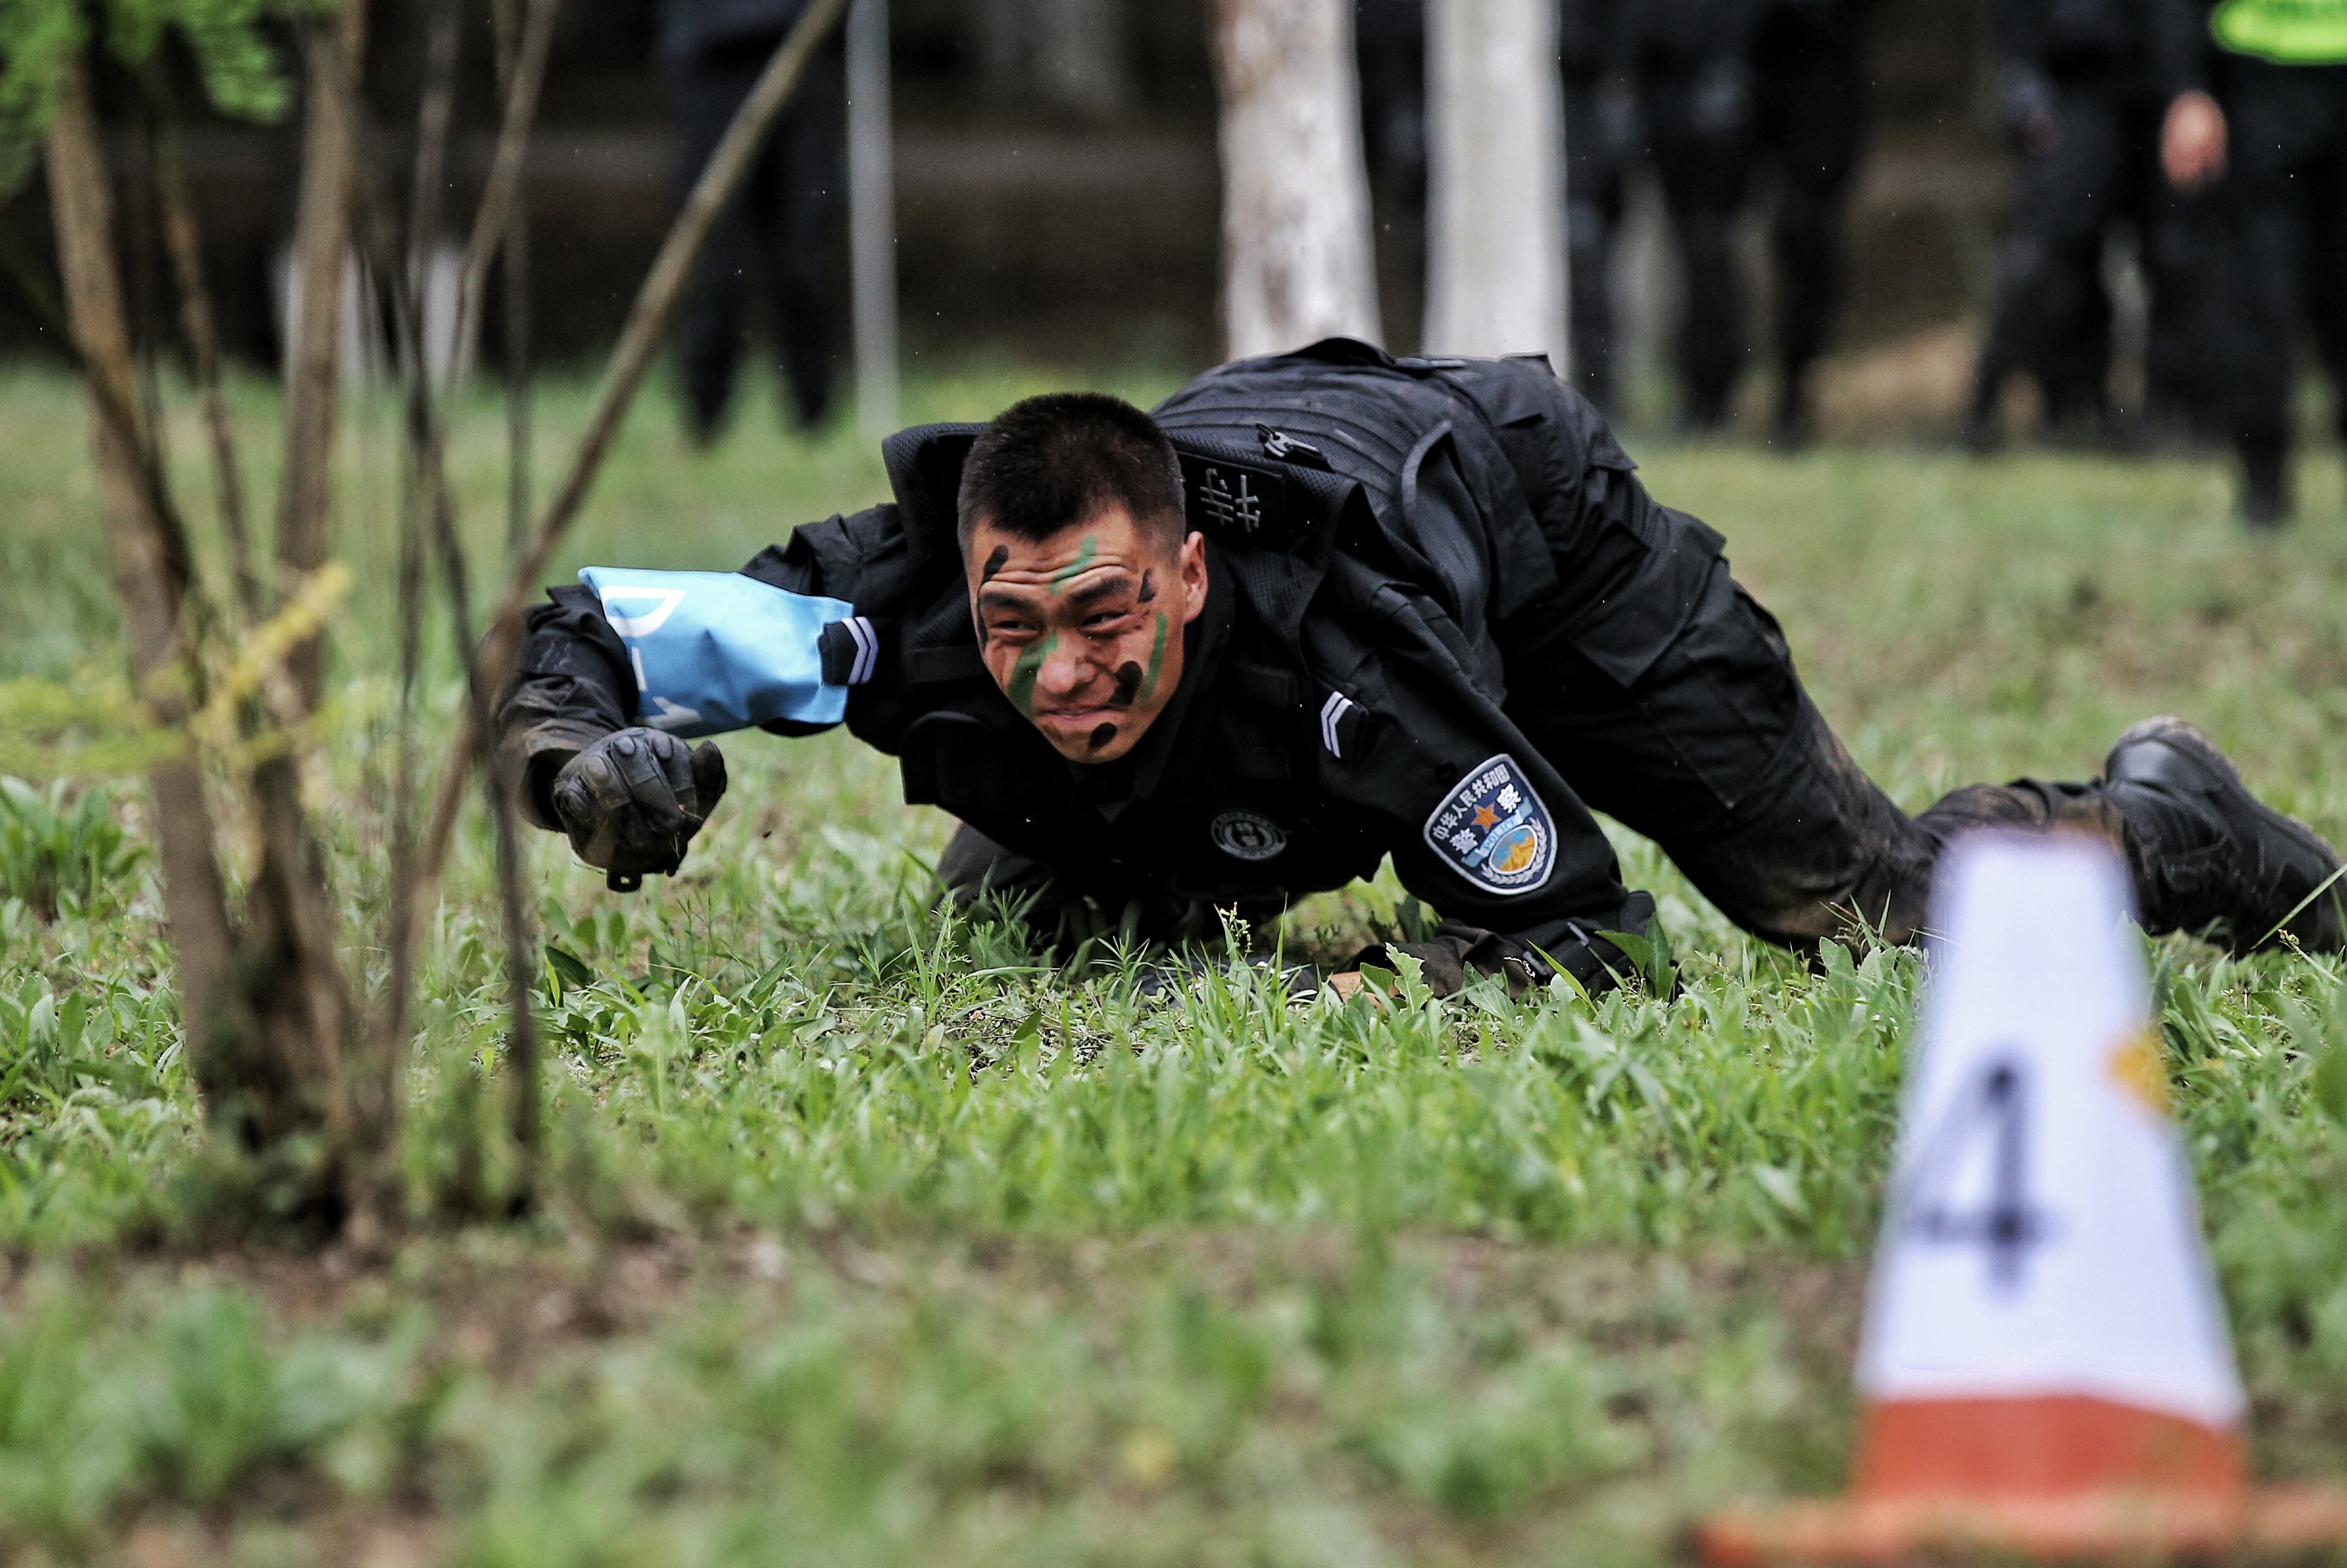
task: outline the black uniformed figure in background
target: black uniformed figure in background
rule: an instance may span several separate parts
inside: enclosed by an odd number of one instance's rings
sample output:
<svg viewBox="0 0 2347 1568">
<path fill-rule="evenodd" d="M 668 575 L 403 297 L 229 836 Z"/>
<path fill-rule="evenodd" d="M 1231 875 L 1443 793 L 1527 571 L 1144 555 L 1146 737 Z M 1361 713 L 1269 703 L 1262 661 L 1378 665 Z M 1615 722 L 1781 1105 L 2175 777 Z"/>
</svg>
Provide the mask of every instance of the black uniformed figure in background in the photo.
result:
<svg viewBox="0 0 2347 1568">
<path fill-rule="evenodd" d="M 1935 856 L 1952 835 L 1979 824 L 2059 825 L 2104 835 L 2125 849 L 2147 927 L 2209 929 L 2239 949 L 2258 945 L 2338 866 L 2311 830 L 2257 804 L 2215 747 L 2178 720 L 2153 720 L 2121 737 L 2097 782 L 1967 787 L 1910 818 L 1861 774 L 1805 694 L 1778 623 L 1730 577 L 1720 534 L 1652 500 L 1593 407 L 1535 362 L 1396 361 L 1364 344 L 1335 339 L 1293 354 L 1234 363 L 1193 381 L 1149 415 L 1100 395 L 1051 395 L 1016 405 L 990 425 L 921 426 L 884 443 L 895 500 L 799 529 L 742 569 L 771 586 L 848 601 L 855 614 L 825 632 L 826 680 L 849 686 L 845 722 L 861 740 L 900 759 L 906 797 L 960 819 L 939 873 L 966 899 L 989 889 L 1021 898 L 1046 936 L 1214 939 L 1220 909 L 1267 919 L 1293 898 L 1373 875 L 1389 855 L 1403 884 L 1444 917 L 1433 938 L 1410 948 L 1440 989 L 1479 968 L 1532 982 L 1559 966 L 1595 988 L 1624 961 L 1601 933 L 1646 929 L 1654 900 L 1627 887 L 1594 810 L 1652 837 L 1727 916 L 1764 938 L 1801 946 L 1861 923 L 1901 943 L 1919 929 Z M 499 727 L 528 815 L 617 875 L 673 870 L 723 785 L 717 754 L 646 725 L 626 651 L 591 592 L 565 586 L 536 612 Z M 2339 948 L 2342 915 L 2334 897 L 2300 909 L 2289 929 L 2307 948 Z"/>
<path fill-rule="evenodd" d="M 1616 8 L 1623 0 L 1561 0 L 1558 15 L 1564 137 L 1572 354 L 1574 384 L 1601 409 L 1611 409 L 1614 390 L 1614 334 L 1611 299 L 1614 243 L 1622 216 L 1624 174 L 1635 143 L 1635 109 L 1629 84 L 1618 69 Z M 1423 236 L 1427 200 L 1427 111 L 1424 0 L 1355 0 L 1356 37 L 1365 154 L 1371 178 L 1391 194 L 1414 233 Z"/>
<path fill-rule="evenodd" d="M 1621 10 L 1624 55 L 1638 83 L 1648 143 L 1668 206 L 1684 265 L 1686 296 L 1679 354 L 1686 423 L 1698 431 L 1721 428 L 1730 417 L 1734 390 L 1747 362 L 1746 310 L 1734 236 L 1757 163 L 1773 161 L 1779 180 L 1770 244 L 1776 300 L 1776 436 L 1789 445 L 1806 439 L 1811 420 L 1808 373 L 1822 353 L 1843 292 L 1843 210 L 1860 149 L 1862 108 L 1856 65 L 1860 0 L 1642 0 Z"/>
<path fill-rule="evenodd" d="M 1616 401 L 1617 352 L 1613 302 L 1614 253 L 1623 215 L 1626 179 L 1636 152 L 1639 130 L 1634 86 L 1623 66 L 1621 13 L 1632 0 L 1563 0 L 1559 13 L 1559 54 L 1563 80 L 1571 333 L 1575 385 L 1602 411 L 1613 412 Z"/>
<path fill-rule="evenodd" d="M 2342 433 L 2347 434 L 2347 0 L 2224 0 L 2210 9 L 2203 0 L 2167 0 L 2160 31 L 2174 70 L 2186 83 L 2163 128 L 2162 159 L 2177 184 L 2194 189 L 2216 182 L 2231 218 L 2234 261 L 2229 412 L 2242 470 L 2241 513 L 2252 526 L 2279 526 L 2291 512 L 2290 409 L 2296 327 L 2306 320 L 2333 388 Z"/>
<path fill-rule="evenodd" d="M 1965 436 L 1976 450 L 1996 445 L 1998 398 L 2010 376 L 2024 373 L 2038 381 L 2046 424 L 2112 435 L 2108 387 L 2112 358 L 2111 312 L 2102 276 L 2103 242 L 2116 223 L 2132 226 L 2150 300 L 2146 376 L 2154 415 L 2200 424 L 2218 417 L 2224 372 L 2219 305 L 2221 234 L 2204 200 L 2178 191 L 2160 171 L 2160 129 L 2170 102 L 2193 85 L 2158 45 L 2157 9 L 2171 0 L 2006 0 L 2000 9 L 2005 59 L 1999 83 L 2002 116 L 2023 152 L 2019 200 L 2001 258 L 1993 317 L 1977 367 Z"/>
<path fill-rule="evenodd" d="M 689 285 L 679 317 L 678 341 L 689 430 L 699 440 L 712 439 L 721 427 L 733 396 L 738 363 L 749 341 L 745 314 L 753 265 L 764 273 L 790 414 L 801 427 L 820 422 L 831 400 L 846 175 L 844 57 L 836 36 L 817 51 L 739 194 L 716 222 Z M 688 192 L 806 0 L 662 0 L 659 49 L 670 96 L 677 190 Z"/>
</svg>

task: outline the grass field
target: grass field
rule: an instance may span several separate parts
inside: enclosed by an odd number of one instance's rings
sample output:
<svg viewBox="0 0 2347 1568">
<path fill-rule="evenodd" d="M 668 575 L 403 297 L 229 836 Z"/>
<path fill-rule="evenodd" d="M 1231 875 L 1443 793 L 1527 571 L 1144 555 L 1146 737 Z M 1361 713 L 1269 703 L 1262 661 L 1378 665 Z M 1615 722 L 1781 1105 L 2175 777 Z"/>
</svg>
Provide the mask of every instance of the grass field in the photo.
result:
<svg viewBox="0 0 2347 1568">
<path fill-rule="evenodd" d="M 1001 932 L 940 920 L 928 866 L 948 825 L 897 803 L 892 764 L 833 737 L 728 743 L 734 787 L 680 877 L 621 898 L 543 836 L 530 845 L 548 963 L 541 1012 L 554 1050 L 550 1202 L 525 1226 L 430 1224 L 385 1267 L 208 1241 L 187 1177 L 198 1126 L 130 780 L 108 811 L 19 793 L 0 823 L 0 1550 L 8 1563 L 478 1564 L 1651 1563 L 1705 1503 L 1840 1485 L 1852 1422 L 1848 1368 L 1920 974 L 1911 954 L 1829 952 L 1816 974 L 1738 936 L 1642 842 L 1622 836 L 1632 880 L 1658 892 L 1685 991 L 1673 1002 L 1555 996 L 1286 1005 L 1239 971 L 1208 973 L 1178 1007 L 1139 1004 L 1117 973 L 1061 978 Z M 1975 777 L 2088 774 L 2127 722 L 2174 710 L 2209 728 L 2273 801 L 2347 838 L 2347 518 L 2335 453 L 2309 461 L 2302 522 L 2275 542 L 2241 537 L 2215 464 L 1829 450 L 1799 457 L 1632 441 L 1657 496 L 1721 528 L 1740 577 L 1779 615 L 1821 706 L 1903 804 Z M 2341 968 L 2282 956 L 2238 964 L 2173 940 L 2153 948 L 2173 1081 L 2254 1407 L 2254 1462 L 2272 1477 L 2347 1471 L 2347 1094 L 2311 1087 L 2347 1030 Z M 53 718 L 61 690 L 103 713 L 119 670 L 83 413 L 68 383 L 26 373 L 0 382 L 0 746 L 39 787 L 88 767 Z M 846 435 L 783 442 L 753 407 L 729 446 L 696 456 L 653 405 L 634 421 L 566 561 L 726 568 L 799 522 L 879 497 L 877 456 Z M 335 701 L 313 771 L 362 979 L 377 984 L 387 710 L 393 410 L 362 405 L 344 448 L 343 549 L 362 587 L 337 620 Z M 468 823 L 427 955 L 405 1153 L 417 1212 L 432 1215 L 503 1158 L 487 1087 L 501 1039 L 485 825 Z M 969 366 L 914 381 L 909 417 L 981 417 L 1021 392 L 1098 378 Z M 501 422 L 486 404 L 459 425 L 455 466 L 484 563 L 501 535 Z M 1335 958 L 1394 919 L 1389 879 L 1293 912 L 1290 948 Z M 583 388 L 547 395 L 545 467 L 582 417 Z M 190 511 L 205 512 L 195 429 L 173 427 Z M 266 388 L 241 389 L 240 411 L 257 436 L 275 414 Z M 69 843 L 62 887 L 41 882 L 41 846 Z M 1146 399 L 1172 378 L 1133 374 L 1104 384 Z M 433 679 L 436 726 L 456 701 L 445 658 Z"/>
</svg>

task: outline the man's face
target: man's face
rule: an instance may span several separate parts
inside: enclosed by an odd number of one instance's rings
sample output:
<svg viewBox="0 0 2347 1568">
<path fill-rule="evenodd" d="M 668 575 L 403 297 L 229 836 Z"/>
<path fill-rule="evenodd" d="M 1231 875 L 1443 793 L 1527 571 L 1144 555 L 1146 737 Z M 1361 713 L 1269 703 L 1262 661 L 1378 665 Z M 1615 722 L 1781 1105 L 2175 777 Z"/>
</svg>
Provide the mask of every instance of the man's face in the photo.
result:
<svg viewBox="0 0 2347 1568">
<path fill-rule="evenodd" d="M 989 671 L 1010 700 L 1062 755 L 1081 763 L 1108 763 L 1129 753 L 1164 708 L 1182 678 L 1185 628 L 1205 607 L 1206 578 L 1203 537 L 1193 532 L 1174 547 L 1157 544 L 1118 506 L 1038 542 L 1012 537 L 980 520 L 973 528 L 966 563 L 981 654 Z"/>
</svg>

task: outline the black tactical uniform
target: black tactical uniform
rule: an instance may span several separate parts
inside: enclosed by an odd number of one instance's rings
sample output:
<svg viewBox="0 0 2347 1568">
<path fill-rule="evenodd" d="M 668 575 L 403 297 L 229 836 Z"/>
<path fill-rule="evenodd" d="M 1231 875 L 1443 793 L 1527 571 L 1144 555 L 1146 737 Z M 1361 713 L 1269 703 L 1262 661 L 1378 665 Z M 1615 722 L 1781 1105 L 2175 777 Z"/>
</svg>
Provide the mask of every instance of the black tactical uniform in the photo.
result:
<svg viewBox="0 0 2347 1568">
<path fill-rule="evenodd" d="M 2176 193 L 2158 169 L 2159 129 L 2169 101 L 2188 85 L 2161 48 L 2157 0 L 2007 0 L 2002 10 L 2006 59 L 2000 82 L 2004 118 L 2024 146 L 2020 192 L 2000 262 L 1996 304 L 1976 372 L 1968 436 L 1976 447 L 1995 443 L 1995 404 L 2009 376 L 2026 373 L 2038 382 L 2048 424 L 2105 425 L 2112 348 L 2110 307 L 2101 273 L 2104 238 L 2116 223 L 2132 226 L 2150 300 L 2146 372 L 2153 408 L 2187 420 L 2207 421 L 2218 415 L 2223 379 L 2222 323 L 2218 313 L 2222 236 L 2209 200 Z"/>
<path fill-rule="evenodd" d="M 954 525 L 960 465 L 979 425 L 932 425 L 899 433 L 883 446 L 897 501 L 799 529 L 743 570 L 780 588 L 848 600 L 876 635 L 879 655 L 846 705 L 850 730 L 900 760 L 907 800 L 940 806 L 964 823 L 939 868 L 949 886 L 1032 896 L 1043 927 L 1173 939 L 1212 936 L 1219 907 L 1268 916 L 1291 898 L 1371 875 L 1389 854 L 1405 886 L 1446 917 L 1439 940 L 1416 950 L 1442 984 L 1470 965 L 1533 979 L 1549 958 L 1602 984 L 1600 931 L 1645 929 L 1654 903 L 1626 887 L 1594 809 L 1654 838 L 1723 911 L 1754 932 L 1797 945 L 1833 933 L 1854 917 L 1902 941 L 1922 921 L 1932 860 L 1948 834 L 1976 822 L 2074 822 L 2127 844 L 2152 922 L 2180 905 L 2158 880 L 2163 854 L 2214 831 L 2155 788 L 2030 783 L 1960 790 L 1911 820 L 1861 774 L 1803 692 L 1777 623 L 1730 578 L 1718 533 L 1652 500 L 1594 409 L 1536 361 L 1396 361 L 1361 343 L 1333 339 L 1299 353 L 1232 364 L 1196 379 L 1155 411 L 1182 459 L 1191 523 L 1208 538 L 1209 592 L 1174 699 L 1129 756 L 1098 767 L 1067 763 L 1009 702 L 980 663 Z M 537 611 L 500 726 L 536 821 L 555 827 L 547 784 L 576 752 L 631 722 L 636 696 L 621 645 L 585 589 L 562 587 Z"/>
<path fill-rule="evenodd" d="M 1778 426 L 1780 436 L 1796 441 L 1805 436 L 1809 415 L 1806 377 L 1824 346 L 1843 287 L 1841 219 L 1860 147 L 1862 115 L 1856 63 L 1860 0 L 1648 0 L 1624 8 L 1624 56 L 1639 84 L 1649 146 L 1674 223 L 1686 276 L 1686 304 L 1680 345 L 1686 417 L 1697 429 L 1724 425 L 1747 353 L 1735 231 L 1757 159 L 1771 158 L 1780 176 L 1770 242 L 1777 295 Z"/>
<path fill-rule="evenodd" d="M 767 273 L 772 319 L 793 415 L 805 426 L 820 422 L 831 399 L 846 183 L 844 51 L 835 36 L 817 51 L 737 197 L 718 219 L 692 275 L 680 315 L 678 339 L 688 421 L 696 436 L 707 437 L 720 426 L 732 398 L 738 363 L 746 343 L 747 276 L 754 257 Z M 675 179 L 680 196 L 691 190 L 774 50 L 805 7 L 806 0 L 663 0 L 660 48 L 670 92 Z"/>
</svg>

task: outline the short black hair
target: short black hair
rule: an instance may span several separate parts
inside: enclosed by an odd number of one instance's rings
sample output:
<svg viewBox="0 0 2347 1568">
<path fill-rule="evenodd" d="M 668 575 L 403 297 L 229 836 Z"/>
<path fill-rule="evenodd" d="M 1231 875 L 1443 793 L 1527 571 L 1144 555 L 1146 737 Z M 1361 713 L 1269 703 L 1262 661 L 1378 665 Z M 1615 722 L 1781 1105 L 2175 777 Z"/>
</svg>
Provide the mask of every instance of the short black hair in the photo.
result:
<svg viewBox="0 0 2347 1568">
<path fill-rule="evenodd" d="M 979 519 L 1019 538 L 1041 541 L 1110 506 L 1122 505 L 1146 540 L 1177 547 L 1185 532 L 1183 486 L 1179 464 L 1171 443 L 1148 414 L 1114 396 L 1092 393 L 1055 393 L 1026 398 L 1005 410 L 979 435 L 963 466 L 958 501 L 958 538 L 964 551 Z"/>
</svg>

